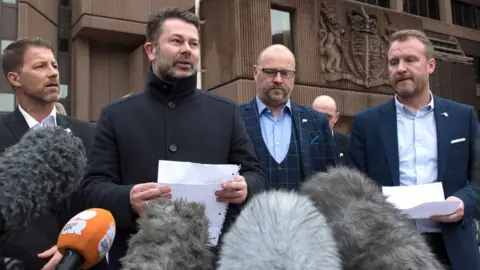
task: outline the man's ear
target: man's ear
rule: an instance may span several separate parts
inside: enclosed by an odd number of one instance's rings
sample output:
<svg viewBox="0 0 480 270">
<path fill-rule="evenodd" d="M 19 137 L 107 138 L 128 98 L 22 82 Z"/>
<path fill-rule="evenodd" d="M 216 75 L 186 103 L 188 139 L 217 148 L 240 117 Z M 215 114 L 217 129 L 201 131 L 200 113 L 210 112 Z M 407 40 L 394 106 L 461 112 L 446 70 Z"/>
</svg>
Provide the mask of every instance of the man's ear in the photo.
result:
<svg viewBox="0 0 480 270">
<path fill-rule="evenodd" d="M 156 51 L 155 44 L 154 46 L 153 42 L 147 42 L 144 44 L 144 48 L 148 58 L 150 62 L 154 60 L 155 60 Z"/>
<path fill-rule="evenodd" d="M 10 72 L 7 74 L 7 78 L 10 84 L 14 87 L 20 87 L 21 85 L 20 81 L 20 77 L 18 73 L 16 72 Z"/>
</svg>

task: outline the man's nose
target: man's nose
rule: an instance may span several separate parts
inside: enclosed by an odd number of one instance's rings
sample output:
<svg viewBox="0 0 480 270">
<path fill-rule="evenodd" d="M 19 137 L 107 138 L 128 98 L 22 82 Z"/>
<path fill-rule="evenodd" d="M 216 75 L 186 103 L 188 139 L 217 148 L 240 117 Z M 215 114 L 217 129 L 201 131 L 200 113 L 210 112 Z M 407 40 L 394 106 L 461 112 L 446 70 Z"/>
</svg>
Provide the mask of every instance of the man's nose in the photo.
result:
<svg viewBox="0 0 480 270">
<path fill-rule="evenodd" d="M 276 72 L 278 73 L 274 76 L 273 81 L 276 83 L 282 83 L 283 81 L 283 80 L 281 76 L 280 72 Z"/>
</svg>

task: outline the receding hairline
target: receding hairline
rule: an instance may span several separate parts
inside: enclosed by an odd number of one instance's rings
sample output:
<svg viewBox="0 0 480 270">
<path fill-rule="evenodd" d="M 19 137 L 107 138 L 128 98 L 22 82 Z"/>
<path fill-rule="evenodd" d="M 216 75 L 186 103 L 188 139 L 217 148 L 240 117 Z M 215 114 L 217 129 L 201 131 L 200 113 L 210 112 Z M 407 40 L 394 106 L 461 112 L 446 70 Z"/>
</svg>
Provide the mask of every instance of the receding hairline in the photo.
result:
<svg viewBox="0 0 480 270">
<path fill-rule="evenodd" d="M 313 107 L 316 104 L 324 104 L 333 105 L 333 106 L 336 112 L 337 106 L 335 100 L 331 97 L 327 95 L 321 95 L 317 97 L 316 97 L 312 105 Z"/>
<path fill-rule="evenodd" d="M 287 47 L 283 45 L 279 44 L 275 44 L 269 46 L 263 50 L 262 50 L 257 59 L 257 65 L 261 65 L 261 63 L 264 59 L 265 57 L 274 52 L 284 53 L 286 56 L 290 56 L 292 58 L 294 66 L 295 66 L 295 57 L 292 51 Z"/>
<path fill-rule="evenodd" d="M 423 44 L 424 46 L 424 52 L 425 56 L 428 60 L 434 57 L 434 50 L 433 45 L 428 37 L 423 31 L 414 29 L 403 29 L 405 30 L 400 30 L 392 34 L 389 39 L 389 44 L 388 51 L 390 51 L 391 47 L 394 42 L 403 43 L 401 42 L 406 42 L 410 40 L 416 40 Z"/>
</svg>

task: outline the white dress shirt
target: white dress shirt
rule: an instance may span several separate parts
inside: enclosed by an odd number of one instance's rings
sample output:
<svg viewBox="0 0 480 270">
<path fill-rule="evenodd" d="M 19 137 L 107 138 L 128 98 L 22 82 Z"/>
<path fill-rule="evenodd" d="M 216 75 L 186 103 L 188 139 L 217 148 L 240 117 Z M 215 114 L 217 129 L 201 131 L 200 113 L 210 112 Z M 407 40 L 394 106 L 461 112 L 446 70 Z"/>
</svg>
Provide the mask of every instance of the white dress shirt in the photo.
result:
<svg viewBox="0 0 480 270">
<path fill-rule="evenodd" d="M 36 120 L 30 115 L 19 105 L 18 107 L 21 113 L 25 119 L 30 129 L 31 128 L 38 128 L 51 127 L 55 127 L 57 126 L 56 115 L 56 109 L 54 105 L 53 109 L 49 115 L 44 119 L 40 123 Z"/>
</svg>

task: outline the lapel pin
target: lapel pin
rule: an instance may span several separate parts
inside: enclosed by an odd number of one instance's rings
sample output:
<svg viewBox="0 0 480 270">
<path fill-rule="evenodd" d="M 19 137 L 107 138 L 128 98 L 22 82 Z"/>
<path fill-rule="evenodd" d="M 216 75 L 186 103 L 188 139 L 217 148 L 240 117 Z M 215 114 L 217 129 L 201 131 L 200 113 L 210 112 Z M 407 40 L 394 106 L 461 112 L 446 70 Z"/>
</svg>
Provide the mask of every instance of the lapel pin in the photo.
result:
<svg viewBox="0 0 480 270">
<path fill-rule="evenodd" d="M 448 117 L 448 113 L 447 112 L 443 112 L 442 115 L 445 115 L 443 116 Z"/>
<path fill-rule="evenodd" d="M 306 123 L 307 121 L 307 119 L 302 119 L 302 123 Z"/>
</svg>

